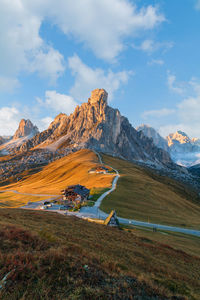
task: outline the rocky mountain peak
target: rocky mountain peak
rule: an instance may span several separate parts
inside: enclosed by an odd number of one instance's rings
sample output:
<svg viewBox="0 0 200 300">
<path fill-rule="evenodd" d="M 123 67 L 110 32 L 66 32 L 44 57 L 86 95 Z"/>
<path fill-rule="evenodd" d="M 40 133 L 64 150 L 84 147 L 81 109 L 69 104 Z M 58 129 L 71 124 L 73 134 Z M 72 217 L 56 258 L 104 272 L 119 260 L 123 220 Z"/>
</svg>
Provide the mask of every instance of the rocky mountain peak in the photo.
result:
<svg viewBox="0 0 200 300">
<path fill-rule="evenodd" d="M 163 149 L 168 152 L 169 151 L 167 143 L 167 141 L 162 137 L 160 135 L 155 129 L 148 125 L 144 124 L 142 124 L 135 129 L 138 131 L 142 131 L 144 135 L 148 137 L 148 138 L 152 138 L 155 145 L 159 148 Z"/>
<path fill-rule="evenodd" d="M 98 103 L 103 103 L 107 104 L 108 93 L 103 89 L 96 89 L 91 92 L 91 96 L 88 100 L 88 103 L 92 105 Z"/>
<path fill-rule="evenodd" d="M 170 147 L 175 143 L 183 144 L 187 143 L 191 143 L 191 141 L 189 137 L 188 138 L 187 134 L 179 130 L 174 133 L 172 133 L 167 136 L 168 146 Z"/>
<path fill-rule="evenodd" d="M 29 120 L 22 119 L 19 124 L 19 126 L 13 137 L 14 140 L 20 138 L 25 137 L 31 135 L 32 137 L 38 133 L 39 132 L 37 127 L 33 125 L 31 121 L 28 119 Z"/>
<path fill-rule="evenodd" d="M 107 103 L 108 93 L 103 89 L 95 89 L 92 93 L 87 103 L 83 103 L 79 106 L 76 107 L 75 111 L 68 116 L 64 114 L 59 114 L 50 125 L 48 129 L 38 134 L 18 148 L 19 151 L 26 151 L 32 148 L 45 148 L 52 151 L 56 151 L 58 149 L 72 150 L 74 151 L 85 148 L 93 149 L 97 151 L 102 152 L 127 159 L 133 161 L 137 160 L 141 161 L 154 162 L 160 164 L 170 165 L 173 164 L 170 157 L 167 152 L 155 146 L 152 139 L 145 137 L 143 133 L 135 130 L 129 122 L 128 119 L 120 114 L 119 110 L 110 107 Z"/>
</svg>

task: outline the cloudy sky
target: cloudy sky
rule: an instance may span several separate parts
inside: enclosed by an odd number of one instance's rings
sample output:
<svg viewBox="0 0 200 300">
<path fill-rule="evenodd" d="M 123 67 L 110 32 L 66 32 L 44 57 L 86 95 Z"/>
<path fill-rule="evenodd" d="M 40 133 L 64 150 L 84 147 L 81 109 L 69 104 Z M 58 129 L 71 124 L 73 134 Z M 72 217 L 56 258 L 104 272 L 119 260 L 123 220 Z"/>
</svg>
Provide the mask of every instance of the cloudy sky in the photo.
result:
<svg viewBox="0 0 200 300">
<path fill-rule="evenodd" d="M 8 135 L 13 134 L 21 118 L 30 118 L 41 130 L 46 128 L 54 117 L 60 112 L 71 113 L 77 104 L 87 101 L 91 91 L 96 88 L 104 88 L 108 91 L 110 105 L 119 109 L 123 115 L 127 116 L 134 126 L 144 123 L 152 125 L 164 136 L 178 129 L 186 132 L 191 136 L 200 137 L 200 0 L 104 0 L 39 0 L 0 0 L 0 135 Z"/>
</svg>

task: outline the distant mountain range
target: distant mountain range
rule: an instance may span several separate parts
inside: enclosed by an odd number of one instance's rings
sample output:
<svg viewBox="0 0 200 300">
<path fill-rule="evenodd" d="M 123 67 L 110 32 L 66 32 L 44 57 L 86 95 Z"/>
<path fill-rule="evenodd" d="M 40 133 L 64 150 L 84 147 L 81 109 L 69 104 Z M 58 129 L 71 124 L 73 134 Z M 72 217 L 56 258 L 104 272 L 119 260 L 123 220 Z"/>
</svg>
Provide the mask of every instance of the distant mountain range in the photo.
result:
<svg viewBox="0 0 200 300">
<path fill-rule="evenodd" d="M 133 161 L 137 161 L 172 166 L 173 162 L 188 167 L 200 163 L 200 140 L 195 138 L 190 139 L 186 133 L 179 131 L 170 134 L 165 138 L 161 137 L 159 133 L 153 128 L 147 125 L 142 125 L 134 129 L 126 117 L 122 116 L 118 110 L 109 106 L 107 102 L 107 92 L 103 89 L 97 89 L 92 92 L 88 102 L 76 107 L 74 112 L 68 116 L 63 113 L 59 114 L 50 125 L 47 130 L 40 132 L 36 126 L 29 120 L 22 119 L 13 137 L 0 137 L 0 154 L 5 155 L 11 153 L 25 152 L 32 149 L 43 149 L 54 152 L 60 149 L 66 149 L 74 151 L 85 148 L 91 149 L 109 154 Z"/>
<path fill-rule="evenodd" d="M 51 124 L 48 129 L 40 133 L 36 127 L 28 120 L 22 120 L 13 138 L 7 143 L 0 146 L 1 153 L 25 152 L 31 149 L 45 149 L 51 151 L 55 151 L 64 148 L 76 150 L 87 148 L 110 154 L 116 156 L 133 161 L 141 161 L 147 163 L 151 163 L 170 166 L 174 165 L 167 151 L 163 150 L 165 148 L 158 147 L 154 144 L 153 140 L 148 138 L 144 133 L 133 128 L 126 117 L 122 116 L 118 110 L 109 106 L 107 102 L 107 92 L 103 89 L 97 89 L 92 92 L 88 102 L 76 107 L 75 111 L 68 116 L 65 114 L 59 114 Z"/>
<path fill-rule="evenodd" d="M 188 135 L 182 131 L 178 131 L 174 133 L 169 134 L 165 139 L 159 135 L 159 133 L 153 128 L 147 125 L 142 125 L 136 128 L 139 132 L 143 132 L 146 136 L 153 139 L 154 143 L 156 146 L 165 150 L 169 153 L 173 160 L 175 162 L 178 164 L 189 167 L 200 163 L 200 139 L 196 138 L 194 138 L 190 139 Z"/>
</svg>

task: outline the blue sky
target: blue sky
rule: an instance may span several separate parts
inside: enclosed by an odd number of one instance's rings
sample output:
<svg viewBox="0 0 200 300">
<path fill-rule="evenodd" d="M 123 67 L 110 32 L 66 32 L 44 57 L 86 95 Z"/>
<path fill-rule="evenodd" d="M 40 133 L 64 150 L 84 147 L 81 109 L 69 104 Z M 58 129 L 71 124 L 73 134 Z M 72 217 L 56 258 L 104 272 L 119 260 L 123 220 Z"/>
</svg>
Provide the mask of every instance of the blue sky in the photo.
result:
<svg viewBox="0 0 200 300">
<path fill-rule="evenodd" d="M 30 118 L 41 130 L 47 128 L 52 119 L 60 112 L 71 113 L 77 104 L 85 102 L 94 88 L 105 88 L 109 94 L 109 104 L 122 112 L 135 127 L 143 123 L 149 124 L 157 129 L 164 136 L 178 129 L 186 132 L 192 137 L 200 137 L 200 14 L 200 0 L 162 0 L 158 1 L 126 0 L 56 0 L 0 0 L 0 135 L 8 135 L 13 134 L 21 118 Z"/>
</svg>

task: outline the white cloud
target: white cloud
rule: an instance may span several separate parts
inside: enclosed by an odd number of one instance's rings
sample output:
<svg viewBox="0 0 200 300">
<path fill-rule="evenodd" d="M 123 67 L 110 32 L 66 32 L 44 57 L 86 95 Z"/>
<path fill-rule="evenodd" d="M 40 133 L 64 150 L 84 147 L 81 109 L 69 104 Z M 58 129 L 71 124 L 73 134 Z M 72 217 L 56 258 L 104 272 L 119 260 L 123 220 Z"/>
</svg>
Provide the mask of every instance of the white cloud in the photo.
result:
<svg viewBox="0 0 200 300">
<path fill-rule="evenodd" d="M 186 84 L 182 83 L 176 81 L 176 76 L 174 75 L 169 72 L 168 71 L 167 78 L 167 84 L 169 89 L 174 92 L 178 94 L 183 94 L 185 90 L 185 85 Z"/>
<path fill-rule="evenodd" d="M 171 133 L 173 133 L 179 130 L 183 131 L 184 132 L 191 138 L 199 138 L 200 136 L 200 129 L 198 125 L 198 124 L 196 124 L 197 126 L 194 127 L 194 123 L 188 124 L 190 123 L 184 123 L 178 122 L 174 124 L 171 124 L 160 126 L 159 131 L 160 135 L 164 137 L 168 136 Z"/>
<path fill-rule="evenodd" d="M 0 109 L 0 135 L 13 135 L 16 130 L 18 126 L 19 121 L 21 117 L 21 115 L 17 108 L 13 107 L 3 107 L 1 108 Z"/>
<path fill-rule="evenodd" d="M 187 96 L 181 101 L 172 109 L 168 109 L 164 108 L 160 110 L 153 110 L 144 112 L 142 116 L 146 120 L 154 127 L 160 127 L 159 131 L 162 136 L 167 135 L 172 132 L 179 130 L 185 131 L 189 135 L 192 137 L 196 137 L 200 138 L 200 121 L 199 123 L 200 117 L 200 83 L 196 79 L 192 78 L 189 82 L 185 83 L 186 92 L 194 95 L 190 96 Z"/>
<path fill-rule="evenodd" d="M 63 63 L 61 54 L 57 51 L 45 44 L 40 35 L 40 29 L 44 16 L 35 13 L 26 6 L 26 0 L 0 0 L 0 18 L 1 22 L 0 31 L 0 63 L 1 67 L 0 72 L 0 76 L 7 79 L 6 85 L 13 87 L 13 83 L 17 81 L 16 79 L 20 72 L 25 70 L 31 72 L 35 71 L 39 72 L 42 76 L 52 77 L 56 79 L 62 72 L 61 66 Z"/>
<path fill-rule="evenodd" d="M 165 137 L 169 135 L 171 133 L 173 133 L 179 130 L 180 130 L 188 134 L 189 130 L 188 126 L 184 125 L 186 124 L 180 123 L 176 123 L 178 124 L 171 124 L 165 125 L 160 127 L 158 131 L 161 136 Z"/>
<path fill-rule="evenodd" d="M 121 84 L 126 83 L 133 72 L 127 71 L 123 71 L 115 73 L 113 71 L 109 70 L 106 72 L 102 69 L 99 68 L 93 69 L 88 66 L 82 62 L 80 58 L 76 55 L 73 56 L 68 59 L 69 63 L 69 68 L 71 69 L 72 73 L 75 77 L 75 82 L 73 86 L 70 91 L 74 98 L 80 100 L 86 100 L 91 91 L 96 88 L 104 88 L 108 92 L 109 96 L 109 100 L 112 100 L 114 94 L 119 88 Z"/>
<path fill-rule="evenodd" d="M 13 86 L 13 79 L 18 77 L 21 71 L 37 72 L 42 77 L 50 77 L 51 82 L 55 81 L 63 72 L 65 68 L 62 54 L 48 45 L 42 38 L 40 32 L 41 26 L 45 20 L 56 26 L 67 36 L 74 39 L 93 51 L 96 56 L 109 61 L 113 61 L 124 48 L 124 42 L 127 37 L 133 38 L 138 35 L 141 31 L 151 30 L 165 20 L 164 16 L 159 12 L 157 8 L 151 5 L 139 8 L 129 0 L 103 0 L 99 1 L 89 0 L 78 0 L 74 1 L 70 0 L 42 0 L 0 0 L 0 18 L 1 22 L 0 33 L 0 76 L 10 79 L 10 85 Z"/>
<path fill-rule="evenodd" d="M 51 47 L 46 47 L 46 51 L 41 49 L 36 53 L 34 58 L 32 62 L 28 67 L 29 71 L 36 72 L 38 72 L 41 77 L 46 77 L 46 78 L 50 77 L 51 83 L 55 83 L 58 78 L 59 77 L 63 74 L 65 69 L 64 62 L 64 57 L 56 50 Z"/>
<path fill-rule="evenodd" d="M 150 52 L 154 51 L 155 44 L 153 40 L 146 40 L 144 41 L 143 41 L 140 47 L 141 50 L 145 51 Z"/>
<path fill-rule="evenodd" d="M 150 66 L 155 65 L 160 65 L 160 66 L 164 64 L 164 61 L 161 59 L 152 59 L 152 60 L 148 62 L 149 67 Z"/>
<path fill-rule="evenodd" d="M 160 118 L 163 117 L 171 115 L 175 113 L 175 110 L 174 109 L 170 109 L 164 108 L 159 110 L 155 110 L 145 111 L 142 115 L 142 116 L 144 119 L 150 117 Z"/>
<path fill-rule="evenodd" d="M 43 5 L 45 12 L 48 16 L 67 36 L 70 35 L 74 36 L 77 40 L 84 43 L 86 47 L 92 49 L 96 56 L 108 60 L 113 60 L 124 48 L 123 42 L 126 37 L 133 37 L 138 35 L 142 30 L 144 31 L 152 29 L 165 20 L 164 16 L 160 13 L 157 8 L 150 5 L 139 9 L 130 0 L 103 0 L 99 1 L 89 0 L 78 0 L 74 1 L 70 0 L 65 1 L 61 0 L 56 1 L 52 0 L 44 2 L 49 5 Z M 41 6 L 41 1 L 36 1 L 37 5 Z"/>
<path fill-rule="evenodd" d="M 37 99 L 40 105 L 42 105 L 47 106 L 45 107 L 51 109 L 55 112 L 59 112 L 70 114 L 75 108 L 78 103 L 74 101 L 74 100 L 71 96 L 63 94 L 58 93 L 54 90 L 50 90 L 45 92 L 45 99 L 43 102 L 40 98 L 38 99 Z"/>
<path fill-rule="evenodd" d="M 134 49 L 141 50 L 150 54 L 158 50 L 162 49 L 163 51 L 164 52 L 172 48 L 173 47 L 173 43 L 171 42 L 157 42 L 153 40 L 149 39 L 146 39 L 138 46 L 134 44 L 132 46 Z"/>
<path fill-rule="evenodd" d="M 197 127 L 199 131 L 199 138 L 200 136 L 200 127 L 199 123 L 200 117 L 200 82 L 199 84 L 196 80 L 192 79 L 189 83 L 192 87 L 194 91 L 194 96 L 190 97 L 188 97 L 179 103 L 177 106 L 178 113 L 180 120 L 186 124 L 195 124 Z"/>
<path fill-rule="evenodd" d="M 46 117 L 44 118 L 43 118 L 38 122 L 37 123 L 40 130 L 42 131 L 48 128 L 50 124 L 53 120 L 53 118 L 51 117 Z"/>
</svg>

